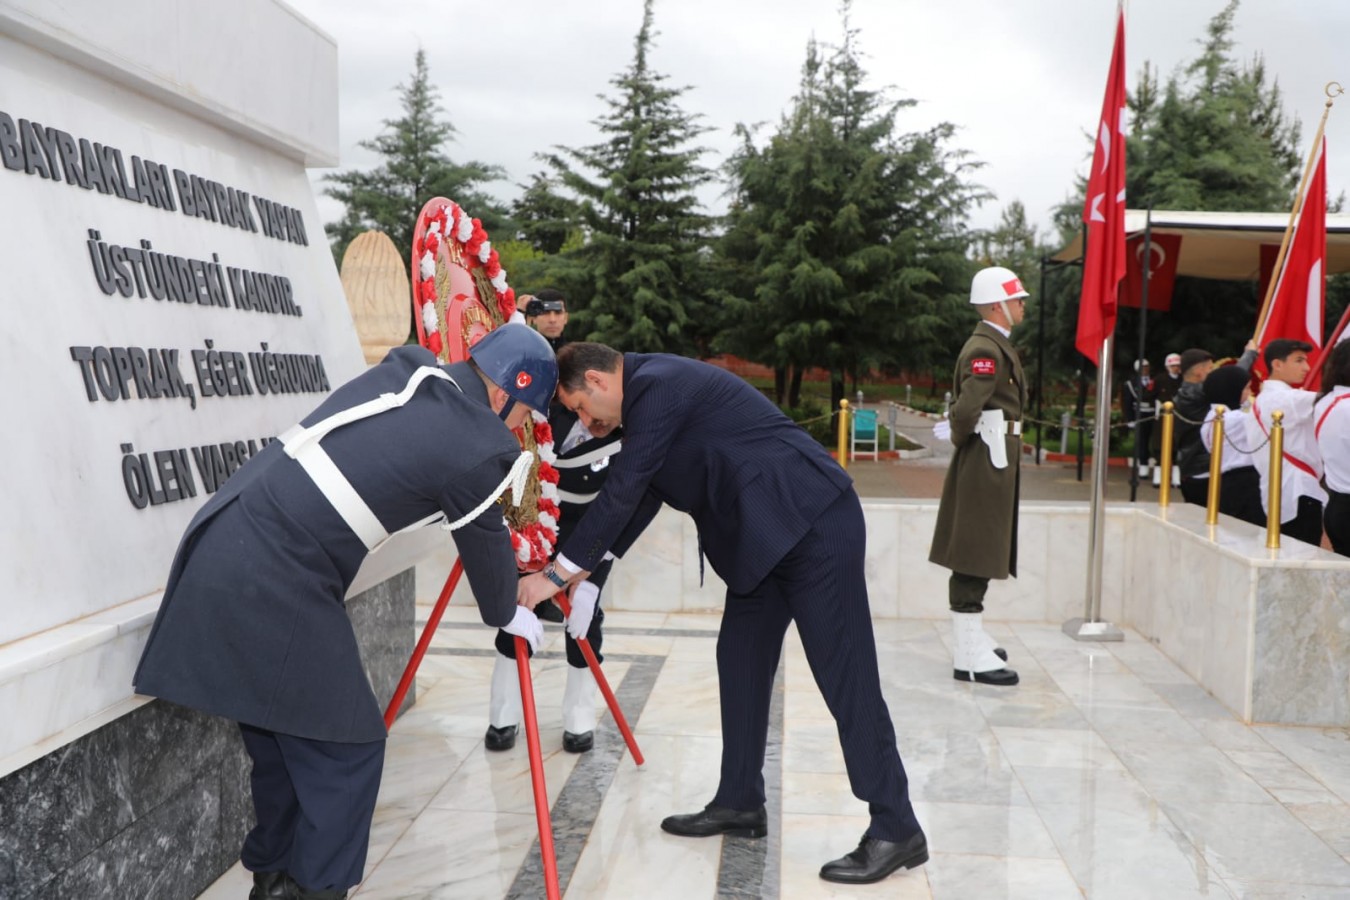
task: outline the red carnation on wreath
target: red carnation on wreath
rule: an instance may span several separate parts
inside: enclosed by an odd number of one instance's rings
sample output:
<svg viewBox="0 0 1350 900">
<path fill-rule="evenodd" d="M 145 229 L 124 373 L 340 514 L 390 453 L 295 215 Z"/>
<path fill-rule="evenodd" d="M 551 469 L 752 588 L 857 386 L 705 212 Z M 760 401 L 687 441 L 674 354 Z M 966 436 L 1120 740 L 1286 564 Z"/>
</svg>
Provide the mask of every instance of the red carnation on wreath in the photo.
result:
<svg viewBox="0 0 1350 900">
<path fill-rule="evenodd" d="M 514 291 L 507 283 L 506 272 L 481 223 L 448 199 L 437 197 L 425 204 L 418 218 L 412 243 L 413 301 L 418 341 L 444 363 L 467 360 L 469 347 L 494 328 L 518 318 Z M 505 507 L 505 517 L 520 570 L 536 571 L 550 559 L 556 544 L 560 511 L 552 432 L 545 417 L 535 412 L 533 426 L 516 431 L 522 447 L 534 453 L 537 461 L 523 496 Z"/>
</svg>

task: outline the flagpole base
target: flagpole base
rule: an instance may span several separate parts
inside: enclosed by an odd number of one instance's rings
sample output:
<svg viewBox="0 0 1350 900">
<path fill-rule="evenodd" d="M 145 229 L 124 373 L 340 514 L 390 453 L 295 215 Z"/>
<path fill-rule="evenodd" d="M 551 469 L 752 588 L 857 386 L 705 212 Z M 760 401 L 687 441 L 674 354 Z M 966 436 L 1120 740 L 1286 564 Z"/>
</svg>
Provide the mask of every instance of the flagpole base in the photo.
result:
<svg viewBox="0 0 1350 900">
<path fill-rule="evenodd" d="M 1065 634 L 1078 641 L 1103 641 L 1120 642 L 1124 640 L 1124 634 L 1122 630 L 1108 622 L 1092 622 L 1080 617 L 1068 620 L 1062 625 L 1062 630 Z"/>
</svg>

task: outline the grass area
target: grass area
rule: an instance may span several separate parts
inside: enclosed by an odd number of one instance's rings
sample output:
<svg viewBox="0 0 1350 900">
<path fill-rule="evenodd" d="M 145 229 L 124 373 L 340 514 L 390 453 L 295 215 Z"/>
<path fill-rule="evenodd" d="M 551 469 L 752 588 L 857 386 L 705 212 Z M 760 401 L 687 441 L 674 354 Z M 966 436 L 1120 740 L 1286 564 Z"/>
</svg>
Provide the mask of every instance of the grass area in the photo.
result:
<svg viewBox="0 0 1350 900">
<path fill-rule="evenodd" d="M 1123 431 L 1124 437 L 1120 437 L 1122 430 L 1112 429 L 1109 455 L 1115 457 L 1133 457 L 1134 433 L 1130 431 Z M 1086 429 L 1081 433 L 1076 429 L 1069 429 L 1064 452 L 1073 455 L 1077 455 L 1081 439 L 1085 456 L 1091 456 L 1094 443 L 1093 433 Z M 1061 440 L 1058 428 L 1048 429 L 1042 448 L 1048 452 L 1060 452 Z M 1033 425 L 1024 429 L 1023 442 L 1030 445 L 1036 444 L 1038 428 Z"/>
</svg>

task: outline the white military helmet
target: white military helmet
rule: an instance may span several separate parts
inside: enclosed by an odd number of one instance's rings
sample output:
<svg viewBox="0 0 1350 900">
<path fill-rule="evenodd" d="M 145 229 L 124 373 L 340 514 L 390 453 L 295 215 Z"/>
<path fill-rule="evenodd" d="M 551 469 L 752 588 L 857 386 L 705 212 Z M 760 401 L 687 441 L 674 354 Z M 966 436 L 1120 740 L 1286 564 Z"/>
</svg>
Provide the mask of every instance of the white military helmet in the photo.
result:
<svg viewBox="0 0 1350 900">
<path fill-rule="evenodd" d="M 1018 277 L 1010 269 L 995 266 L 982 269 L 974 275 L 971 286 L 970 303 L 974 305 L 986 305 L 1029 296 Z"/>
</svg>

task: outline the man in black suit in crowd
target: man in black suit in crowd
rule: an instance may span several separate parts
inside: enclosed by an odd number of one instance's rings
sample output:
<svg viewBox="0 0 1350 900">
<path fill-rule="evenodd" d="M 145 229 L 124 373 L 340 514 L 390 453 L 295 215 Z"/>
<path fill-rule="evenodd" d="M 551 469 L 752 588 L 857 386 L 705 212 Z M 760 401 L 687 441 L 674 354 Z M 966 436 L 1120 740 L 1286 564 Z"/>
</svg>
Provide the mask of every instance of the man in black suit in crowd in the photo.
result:
<svg viewBox="0 0 1350 900">
<path fill-rule="evenodd" d="M 623 425 L 625 449 L 615 457 L 605 487 L 548 568 L 520 581 L 519 599 L 529 607 L 598 567 L 612 548 L 625 549 L 665 503 L 692 516 L 697 527 L 702 552 L 729 587 L 717 650 L 723 741 L 720 787 L 704 811 L 665 818 L 662 829 L 683 836 L 741 835 L 760 838 L 767 832 L 763 770 L 772 687 L 787 626 L 794 620 L 817 683 L 837 722 L 852 792 L 870 805 L 871 822 L 857 849 L 821 868 L 822 879 L 848 883 L 874 882 L 928 860 L 927 842 L 912 808 L 892 723 L 881 690 L 864 573 L 865 530 L 861 507 L 849 477 L 810 436 L 743 380 L 706 363 L 660 354 L 622 354 L 600 343 L 571 343 L 559 353 L 559 399 L 599 436 Z"/>
</svg>

